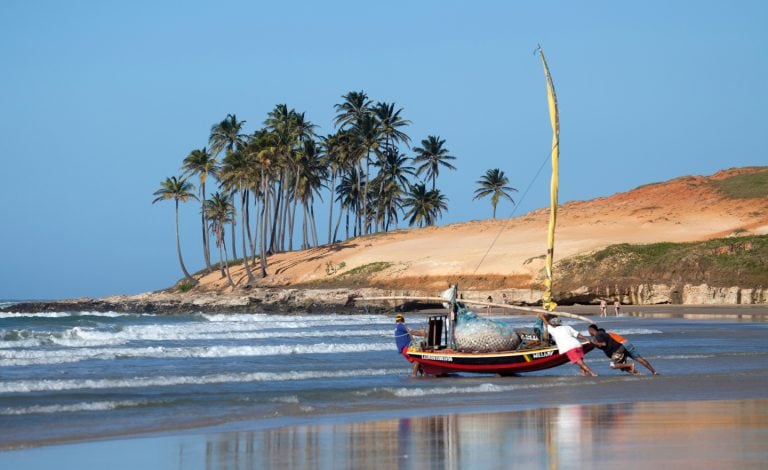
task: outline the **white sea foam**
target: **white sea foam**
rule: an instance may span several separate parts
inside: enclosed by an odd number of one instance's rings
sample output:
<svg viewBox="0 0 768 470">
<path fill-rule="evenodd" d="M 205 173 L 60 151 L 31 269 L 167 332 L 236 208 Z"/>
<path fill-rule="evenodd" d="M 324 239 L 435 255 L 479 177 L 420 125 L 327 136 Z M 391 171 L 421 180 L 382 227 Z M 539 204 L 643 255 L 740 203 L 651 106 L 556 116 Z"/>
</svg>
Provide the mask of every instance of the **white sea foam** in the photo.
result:
<svg viewBox="0 0 768 470">
<path fill-rule="evenodd" d="M 197 376 L 174 376 L 90 379 L 28 380 L 0 382 L 0 393 L 58 392 L 63 391 L 91 389 L 114 389 L 158 387 L 185 385 L 202 385 L 232 383 L 292 381 L 369 376 L 385 376 L 403 371 L 399 369 L 362 369 L 360 370 L 306 371 L 262 372 L 219 374 Z"/>
<path fill-rule="evenodd" d="M 619 328 L 615 329 L 612 329 L 608 331 L 617 333 L 621 335 L 641 335 L 662 334 L 663 332 L 659 330 L 643 328 Z"/>
<path fill-rule="evenodd" d="M 290 404 L 294 404 L 299 403 L 299 399 L 298 397 L 294 395 L 289 395 L 291 396 L 282 396 L 272 398 L 268 401 L 276 403 Z"/>
<path fill-rule="evenodd" d="M 0 415 L 16 415 L 39 414 L 45 414 L 67 412 L 90 411 L 107 411 L 122 408 L 142 406 L 149 404 L 149 401 L 135 401 L 127 400 L 125 401 L 109 401 L 89 402 L 61 405 L 37 405 L 28 407 L 12 408 L 14 407 L 0 408 Z"/>
<path fill-rule="evenodd" d="M 97 312 L 82 311 L 78 312 L 41 312 L 35 313 L 13 312 L 0 312 L 0 318 L 22 318 L 26 317 L 33 318 L 52 318 L 75 317 L 89 316 L 98 317 L 106 317 L 111 318 L 127 316 L 136 316 L 136 314 L 111 312 Z"/>
<path fill-rule="evenodd" d="M 391 336 L 390 329 L 345 329 L 298 331 L 293 330 L 285 331 L 261 329 L 243 325 L 239 328 L 231 328 L 231 324 L 190 323 L 174 325 L 132 325 L 115 329 L 110 329 L 76 326 L 62 332 L 52 332 L 25 330 L 0 330 L 0 349 L 38 347 L 51 344 L 70 348 L 79 347 L 114 346 L 122 345 L 134 341 L 189 341 L 212 340 L 253 340 L 303 338 L 344 338 L 374 336 Z"/>
<path fill-rule="evenodd" d="M 365 324 L 386 322 L 391 323 L 390 319 L 382 315 L 345 315 L 331 314 L 309 315 L 258 314 L 207 314 L 203 313 L 201 316 L 211 322 L 264 322 L 268 323 L 279 322 L 293 322 L 300 323 L 305 321 L 318 322 L 321 324 L 336 323 L 342 323 Z"/>
<path fill-rule="evenodd" d="M 244 356 L 259 356 L 345 353 L 389 350 L 393 348 L 391 342 L 385 343 L 323 343 L 300 345 L 236 346 L 184 347 L 179 348 L 159 347 L 121 348 L 73 348 L 65 351 L 57 350 L 0 350 L 0 366 L 18 366 L 71 363 L 87 360 L 112 360 L 120 358 L 219 358 Z"/>
<path fill-rule="evenodd" d="M 524 385 L 520 384 L 508 385 L 499 385 L 488 383 L 463 387 L 444 387 L 422 388 L 409 388 L 385 389 L 399 397 L 409 397 L 464 394 L 489 393 L 497 393 L 528 389 L 536 389 L 560 387 L 567 384 L 569 382 L 557 381 L 558 382 L 542 383 L 531 385 Z M 580 385 L 594 383 L 597 382 L 581 381 Z"/>
<path fill-rule="evenodd" d="M 367 336 L 379 336 L 386 333 L 392 333 L 387 330 L 321 330 L 297 332 L 293 331 L 266 331 L 262 330 L 250 331 L 231 331 L 226 328 L 218 328 L 206 331 L 196 326 L 192 327 L 184 326 L 167 326 L 154 325 L 150 326 L 130 326 L 118 331 L 108 331 L 75 327 L 73 333 L 74 337 L 82 340 L 101 341 L 105 343 L 134 341 L 138 340 L 145 341 L 221 340 L 273 339 L 288 338 L 339 337 Z"/>
<path fill-rule="evenodd" d="M 655 359 L 672 359 L 676 360 L 681 359 L 697 359 L 712 358 L 717 356 L 713 354 L 685 354 L 683 355 L 669 355 L 661 356 Z"/>
<path fill-rule="evenodd" d="M 393 326 L 391 319 L 381 315 L 291 315 L 259 314 L 201 314 L 210 323 L 223 323 L 228 325 L 232 328 L 247 328 L 298 329 L 337 326 L 344 326 L 357 327 L 361 325 L 372 326 Z"/>
</svg>

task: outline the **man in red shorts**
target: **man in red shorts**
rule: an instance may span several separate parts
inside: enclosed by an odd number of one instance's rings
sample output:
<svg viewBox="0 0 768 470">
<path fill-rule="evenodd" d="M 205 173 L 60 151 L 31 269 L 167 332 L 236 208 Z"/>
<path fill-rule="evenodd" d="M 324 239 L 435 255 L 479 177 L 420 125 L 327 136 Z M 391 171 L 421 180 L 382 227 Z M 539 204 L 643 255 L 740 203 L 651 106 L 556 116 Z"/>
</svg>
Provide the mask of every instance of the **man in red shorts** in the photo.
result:
<svg viewBox="0 0 768 470">
<path fill-rule="evenodd" d="M 583 361 L 584 353 L 582 345 L 578 339 L 588 340 L 586 338 L 571 327 L 567 325 L 562 325 L 560 319 L 556 317 L 547 318 L 550 316 L 542 313 L 538 315 L 546 326 L 547 330 L 557 345 L 560 354 L 566 354 L 571 362 L 577 366 L 580 370 L 582 375 L 597 376 Z"/>
</svg>

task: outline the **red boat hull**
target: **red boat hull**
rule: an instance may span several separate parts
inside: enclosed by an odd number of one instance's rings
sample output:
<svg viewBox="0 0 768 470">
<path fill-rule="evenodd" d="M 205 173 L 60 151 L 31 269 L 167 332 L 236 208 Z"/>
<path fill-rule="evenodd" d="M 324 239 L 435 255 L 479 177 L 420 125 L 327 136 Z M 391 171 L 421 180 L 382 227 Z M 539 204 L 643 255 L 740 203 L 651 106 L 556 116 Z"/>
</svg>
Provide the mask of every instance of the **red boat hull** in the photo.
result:
<svg viewBox="0 0 768 470">
<path fill-rule="evenodd" d="M 443 349 L 431 351 L 418 351 L 412 348 L 407 351 L 408 356 L 421 365 L 425 375 L 442 375 L 461 372 L 507 375 L 543 370 L 558 366 L 568 362 L 567 354 L 559 354 L 556 346 L 544 348 L 490 353 L 469 353 Z M 592 350 L 595 346 L 585 341 L 582 345 L 585 354 Z"/>
</svg>

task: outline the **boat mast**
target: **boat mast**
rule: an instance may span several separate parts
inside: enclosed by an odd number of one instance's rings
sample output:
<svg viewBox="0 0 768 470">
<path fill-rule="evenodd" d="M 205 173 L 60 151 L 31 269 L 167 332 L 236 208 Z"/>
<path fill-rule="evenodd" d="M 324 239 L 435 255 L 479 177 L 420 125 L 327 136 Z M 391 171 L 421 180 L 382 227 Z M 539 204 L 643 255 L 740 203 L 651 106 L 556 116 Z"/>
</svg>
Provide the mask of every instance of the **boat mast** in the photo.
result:
<svg viewBox="0 0 768 470">
<path fill-rule="evenodd" d="M 552 311 L 557 305 L 552 299 L 552 288 L 553 276 L 552 272 L 554 245 L 554 239 L 558 199 L 559 148 L 559 120 L 556 93 L 551 76 L 543 51 L 540 46 L 537 49 L 541 59 L 547 84 L 547 93 L 550 117 L 553 134 L 552 139 L 551 157 L 552 171 L 550 189 L 550 194 L 551 202 L 547 242 L 545 291 L 543 295 L 543 307 L 548 311 Z"/>
</svg>

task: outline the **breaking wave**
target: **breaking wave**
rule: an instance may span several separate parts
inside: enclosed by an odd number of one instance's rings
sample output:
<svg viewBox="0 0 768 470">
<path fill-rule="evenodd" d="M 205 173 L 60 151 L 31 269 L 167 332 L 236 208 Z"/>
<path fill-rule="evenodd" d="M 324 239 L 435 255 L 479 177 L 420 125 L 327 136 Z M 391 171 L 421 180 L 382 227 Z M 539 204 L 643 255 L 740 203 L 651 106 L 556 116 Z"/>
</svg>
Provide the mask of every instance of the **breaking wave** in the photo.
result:
<svg viewBox="0 0 768 470">
<path fill-rule="evenodd" d="M 160 341 L 257 340 L 297 338 L 317 338 L 375 336 L 389 335 L 389 331 L 384 329 L 358 330 L 294 331 L 274 331 L 246 329 L 235 331 L 223 325 L 211 325 L 188 324 L 184 325 L 151 325 L 131 326 L 109 330 L 76 326 L 61 332 L 54 332 L 27 330 L 0 330 L 0 349 L 54 345 L 72 348 L 77 347 L 116 346 L 135 341 Z"/>
<path fill-rule="evenodd" d="M 124 401 L 109 401 L 87 402 L 63 405 L 59 404 L 55 405 L 36 405 L 27 407 L 13 408 L 0 408 L 0 415 L 16 415 L 39 414 L 44 414 L 68 412 L 93 411 L 108 411 L 120 408 L 127 408 L 132 407 L 145 406 L 152 403 L 149 401 L 137 401 L 128 400 Z"/>
<path fill-rule="evenodd" d="M 87 317 L 103 317 L 112 318 L 128 316 L 139 316 L 139 314 L 111 312 L 93 312 L 81 311 L 79 312 L 44 312 L 34 313 L 12 312 L 0 312 L 0 318 L 46 318 Z M 140 314 L 142 316 L 151 314 Z"/>
<path fill-rule="evenodd" d="M 408 388 L 386 389 L 391 393 L 398 397 L 413 397 L 464 394 L 489 393 L 499 393 L 519 390 L 551 388 L 561 387 L 569 384 L 566 382 L 558 381 L 556 382 L 527 385 L 520 384 L 508 385 L 500 385 L 488 383 L 470 386 L 419 388 Z M 585 380 L 579 383 L 582 385 L 593 384 L 598 382 Z"/>
<path fill-rule="evenodd" d="M 59 350 L 0 350 L 0 366 L 19 366 L 69 363 L 90 360 L 110 360 L 128 358 L 217 358 L 245 356 L 259 356 L 343 353 L 377 351 L 394 349 L 390 341 L 386 343 L 352 343 L 348 344 L 330 343 L 321 343 L 305 345 L 297 344 L 290 344 L 255 346 L 233 346 L 165 347 L 113 348 L 72 348 L 63 353 Z"/>
<path fill-rule="evenodd" d="M 400 369 L 365 369 L 361 370 L 313 371 L 262 372 L 244 373 L 217 374 L 198 376 L 172 376 L 120 378 L 110 379 L 62 379 L 9 381 L 0 383 L 0 393 L 59 392 L 57 391 L 137 388 L 146 387 L 162 387 L 184 385 L 202 385 L 232 383 L 267 382 L 296 381 L 318 379 L 355 377 L 365 376 L 369 377 L 390 375 L 403 371 Z"/>
</svg>

